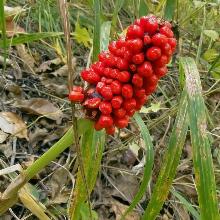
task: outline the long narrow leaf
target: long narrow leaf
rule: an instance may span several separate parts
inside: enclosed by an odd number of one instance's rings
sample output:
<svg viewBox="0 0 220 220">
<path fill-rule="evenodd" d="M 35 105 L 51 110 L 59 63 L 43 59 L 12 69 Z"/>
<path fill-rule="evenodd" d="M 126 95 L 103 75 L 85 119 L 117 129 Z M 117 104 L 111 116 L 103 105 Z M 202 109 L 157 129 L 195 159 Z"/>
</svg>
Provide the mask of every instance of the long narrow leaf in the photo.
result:
<svg viewBox="0 0 220 220">
<path fill-rule="evenodd" d="M 112 19 L 112 25 L 115 29 L 116 25 L 118 16 L 118 14 L 124 3 L 124 0 L 117 0 L 115 6 Z"/>
<path fill-rule="evenodd" d="M 206 120 L 205 105 L 204 100 L 202 96 L 202 91 L 200 79 L 198 70 L 195 61 L 191 58 L 187 57 L 185 58 L 181 58 L 180 62 L 185 72 L 186 78 L 186 82 L 187 94 L 189 106 L 188 110 L 191 139 L 193 151 L 193 159 L 195 174 L 195 179 L 197 188 L 199 204 L 201 216 L 201 220 L 216 220 L 220 219 L 220 216 L 218 210 L 218 204 L 216 192 L 215 176 L 214 174 L 212 158 L 209 139 L 207 133 L 206 126 Z"/>
<path fill-rule="evenodd" d="M 46 38 L 52 37 L 56 37 L 64 34 L 61 32 L 43 32 L 41 33 L 37 33 L 23 34 L 17 37 L 15 37 L 11 39 L 6 39 L 5 47 L 15 46 L 16 45 L 25 43 L 29 43 L 31 42 L 40 40 Z M 4 41 L 2 40 L 0 40 L 0 48 L 4 48 Z"/>
<path fill-rule="evenodd" d="M 147 126 L 144 123 L 142 119 L 139 114 L 135 113 L 134 118 L 136 121 L 140 129 L 142 137 L 143 137 L 145 143 L 146 151 L 146 161 L 144 171 L 143 179 L 138 191 L 129 207 L 124 214 L 123 213 L 122 219 L 125 219 L 126 215 L 135 208 L 135 207 L 141 199 L 146 191 L 147 190 L 147 186 L 151 176 L 152 172 L 154 157 L 153 145 L 151 139 Z"/>
<path fill-rule="evenodd" d="M 147 5 L 145 1 L 146 0 L 140 0 L 139 7 L 139 17 L 144 16 L 148 13 L 149 10 Z"/>
<path fill-rule="evenodd" d="M 173 19 L 175 12 L 177 0 L 167 0 L 166 3 L 164 15 L 164 18 L 169 20 Z"/>
<path fill-rule="evenodd" d="M 4 70 L 6 66 L 6 27 L 5 20 L 4 5 L 4 0 L 0 0 L 0 29 L 2 38 L 1 42 L 2 40 L 2 46 L 4 50 Z"/>
<path fill-rule="evenodd" d="M 93 127 L 90 127 L 87 132 L 85 132 L 83 136 L 81 141 L 82 153 L 82 158 L 84 166 L 85 175 L 89 192 L 90 194 L 93 189 L 96 181 L 96 180 L 100 166 L 105 140 L 104 132 L 99 132 L 95 131 Z M 80 212 L 82 207 L 84 207 L 84 203 L 86 202 L 87 196 L 87 192 L 85 184 L 80 171 L 78 171 L 77 176 L 76 185 L 73 191 L 72 201 L 70 201 L 69 208 L 69 213 L 70 217 L 72 220 L 76 220 L 80 219 Z"/>
<path fill-rule="evenodd" d="M 93 61 L 97 60 L 98 56 L 98 55 L 100 52 L 100 32 L 101 28 L 100 15 L 101 11 L 100 13 L 100 0 L 94 0 L 94 5 L 95 21 L 94 28 L 93 45 L 93 55 L 92 59 Z"/>
<path fill-rule="evenodd" d="M 179 163 L 180 158 L 183 146 L 185 142 L 186 134 L 188 129 L 187 112 L 187 103 L 186 94 L 187 93 L 183 92 L 180 102 L 179 110 L 177 116 L 171 135 L 168 146 L 168 149 L 164 157 L 164 161 L 161 168 L 153 193 L 142 219 L 153 220 L 155 219 L 167 197 L 173 180 L 175 176 L 177 167 Z"/>
<path fill-rule="evenodd" d="M 194 216 L 196 220 L 199 220 L 200 218 L 200 216 L 196 209 L 192 206 L 192 204 L 185 199 L 182 195 L 173 189 L 171 191 L 173 195 L 177 198 L 178 198 L 178 199 L 186 208 L 192 215 L 193 216 Z"/>
</svg>

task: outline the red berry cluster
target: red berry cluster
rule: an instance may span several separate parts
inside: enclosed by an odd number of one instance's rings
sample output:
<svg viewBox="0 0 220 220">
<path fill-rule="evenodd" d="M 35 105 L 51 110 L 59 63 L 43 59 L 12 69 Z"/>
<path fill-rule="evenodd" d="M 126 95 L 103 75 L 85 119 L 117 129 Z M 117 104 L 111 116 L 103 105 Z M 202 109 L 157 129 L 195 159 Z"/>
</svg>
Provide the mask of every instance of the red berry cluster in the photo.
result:
<svg viewBox="0 0 220 220">
<path fill-rule="evenodd" d="M 170 62 L 171 57 L 175 50 L 176 44 L 176 40 L 171 29 L 171 24 L 166 21 L 162 21 L 153 15 L 149 15 L 136 20 L 133 24 L 128 27 L 125 39 L 121 38 L 116 41 L 111 42 L 108 47 L 108 51 L 101 52 L 99 55 L 99 61 L 91 65 L 89 69 L 84 70 L 80 73 L 82 78 L 89 83 L 89 88 L 85 91 L 80 87 L 74 87 L 72 91 L 69 95 L 69 100 L 81 102 L 86 110 L 88 116 L 96 121 L 94 129 L 99 130 L 105 128 L 108 134 L 113 134 L 115 131 L 115 126 L 119 128 L 123 128 L 127 126 L 130 118 L 137 111 L 141 109 L 150 94 L 155 91 L 159 79 L 167 73 L 167 69 L 166 64 Z"/>
</svg>

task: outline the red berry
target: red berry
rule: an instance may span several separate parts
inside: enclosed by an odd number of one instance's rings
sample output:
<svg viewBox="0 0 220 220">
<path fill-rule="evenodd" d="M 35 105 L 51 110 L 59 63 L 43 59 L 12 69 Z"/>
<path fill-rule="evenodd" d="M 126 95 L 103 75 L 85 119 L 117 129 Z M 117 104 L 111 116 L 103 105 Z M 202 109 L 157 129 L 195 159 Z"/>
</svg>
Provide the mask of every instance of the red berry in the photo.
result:
<svg viewBox="0 0 220 220">
<path fill-rule="evenodd" d="M 143 89 L 135 88 L 134 91 L 134 96 L 138 98 L 143 98 L 141 97 L 145 96 L 145 89 Z"/>
<path fill-rule="evenodd" d="M 149 35 L 145 35 L 144 38 L 143 42 L 144 40 L 144 45 L 147 45 L 151 43 L 151 39 Z"/>
<path fill-rule="evenodd" d="M 117 80 L 113 81 L 110 85 L 111 89 L 113 94 L 121 94 L 121 83 L 118 81 Z"/>
<path fill-rule="evenodd" d="M 101 126 L 99 122 L 100 121 L 97 121 L 94 126 L 95 130 L 99 131 L 103 129 L 104 127 Z"/>
<path fill-rule="evenodd" d="M 126 117 L 126 116 L 122 118 L 116 118 L 115 117 L 114 122 L 116 126 L 116 127 L 120 128 L 124 128 L 128 126 L 129 118 L 130 117 Z"/>
<path fill-rule="evenodd" d="M 169 43 L 167 43 L 161 46 L 161 48 L 162 54 L 167 56 L 171 56 L 172 54 L 172 49 Z"/>
<path fill-rule="evenodd" d="M 114 96 L 111 101 L 111 104 L 114 109 L 119 109 L 121 106 L 123 102 L 123 98 L 120 96 Z"/>
<path fill-rule="evenodd" d="M 100 93 L 103 97 L 104 98 L 107 100 L 108 100 L 112 99 L 113 95 L 112 91 L 110 86 L 105 86 L 107 85 L 103 86 L 100 92 Z"/>
<path fill-rule="evenodd" d="M 97 62 L 95 62 L 95 63 L 91 65 L 91 69 L 95 71 L 94 72 L 98 73 L 101 77 L 102 76 L 104 71 L 104 67 L 105 67 L 103 63 L 99 61 Z"/>
<path fill-rule="evenodd" d="M 102 52 L 101 52 L 98 57 L 100 58 L 98 59 L 106 65 L 106 66 L 113 67 L 116 63 L 116 59 L 114 55 L 106 51 Z"/>
<path fill-rule="evenodd" d="M 154 74 L 159 78 L 164 77 L 162 76 L 166 75 L 167 71 L 167 67 L 165 66 L 161 67 L 155 67 L 154 70 Z"/>
<path fill-rule="evenodd" d="M 116 42 L 116 46 L 119 48 L 126 46 L 126 42 L 124 38 L 119 38 Z"/>
<path fill-rule="evenodd" d="M 160 28 L 160 33 L 163 34 L 169 38 L 172 38 L 174 36 L 173 32 L 169 27 L 165 26 L 164 26 Z"/>
<path fill-rule="evenodd" d="M 147 97 L 145 94 L 143 97 L 136 100 L 137 103 L 136 104 L 135 110 L 140 110 L 145 103 L 147 99 Z"/>
<path fill-rule="evenodd" d="M 106 101 L 102 101 L 99 106 L 99 110 L 105 115 L 109 115 L 112 111 L 112 107 L 110 102 Z"/>
<path fill-rule="evenodd" d="M 133 89 L 131 85 L 130 84 L 126 84 L 122 86 L 122 96 L 127 99 L 128 99 L 132 98 L 133 94 Z"/>
<path fill-rule="evenodd" d="M 105 83 L 100 81 L 100 83 L 99 81 L 96 86 L 96 90 L 99 94 L 100 93 L 103 86 L 105 86 Z"/>
<path fill-rule="evenodd" d="M 68 97 L 70 101 L 75 102 L 82 102 L 84 99 L 84 94 L 80 92 L 75 91 L 71 91 Z"/>
<path fill-rule="evenodd" d="M 98 108 L 100 103 L 101 103 L 101 99 L 99 98 L 89 98 L 91 99 L 87 99 L 84 103 L 83 105 L 87 107 L 88 108 L 92 108 L 90 109 L 97 108 Z"/>
<path fill-rule="evenodd" d="M 143 85 L 143 78 L 138 74 L 134 74 L 132 80 L 132 82 L 136 87 L 141 88 Z"/>
<path fill-rule="evenodd" d="M 141 51 L 143 47 L 143 42 L 140 38 L 136 38 L 138 39 L 127 40 L 127 48 L 134 53 L 137 53 Z"/>
<path fill-rule="evenodd" d="M 108 46 L 109 51 L 113 54 L 116 55 L 116 50 L 117 52 L 118 48 L 116 45 L 116 41 L 112 41 Z"/>
<path fill-rule="evenodd" d="M 145 62 L 138 67 L 137 70 L 140 75 L 144 77 L 148 77 L 148 76 L 152 75 L 153 70 L 152 72 L 152 66 L 150 62 L 147 61 Z"/>
<path fill-rule="evenodd" d="M 160 46 L 167 43 L 168 41 L 168 39 L 165 35 L 158 33 L 154 35 L 151 40 L 152 40 L 152 43 L 156 46 Z"/>
<path fill-rule="evenodd" d="M 127 70 L 128 69 L 128 65 L 129 65 L 126 59 L 118 58 L 116 65 L 119 70 Z"/>
<path fill-rule="evenodd" d="M 147 95 L 150 95 L 152 93 L 156 90 L 156 85 L 150 85 L 152 86 L 148 86 L 145 90 L 145 94 Z"/>
<path fill-rule="evenodd" d="M 127 71 L 122 71 L 118 74 L 117 78 L 119 81 L 125 83 L 129 81 L 130 79 L 130 73 Z"/>
<path fill-rule="evenodd" d="M 132 60 L 133 55 L 131 51 L 129 50 L 125 50 L 124 55 L 123 53 L 123 58 L 129 62 Z"/>
<path fill-rule="evenodd" d="M 126 36 L 128 40 L 129 39 L 142 38 L 144 36 L 144 32 L 142 28 L 140 26 L 136 25 L 130 25 L 127 30 Z"/>
<path fill-rule="evenodd" d="M 101 115 L 98 121 L 98 122 L 100 126 L 101 127 L 105 128 L 109 127 L 113 125 L 113 120 L 111 116 L 103 115 Z"/>
<path fill-rule="evenodd" d="M 157 18 L 154 16 L 145 16 L 141 18 L 140 19 L 140 23 L 141 27 L 143 27 L 145 32 L 150 33 L 148 34 L 153 34 L 157 31 L 158 27 L 158 25 Z"/>
<path fill-rule="evenodd" d="M 159 67 L 165 66 L 168 62 L 168 57 L 166 55 L 162 55 L 160 58 L 153 62 L 153 65 Z"/>
<path fill-rule="evenodd" d="M 91 84 L 95 84 L 99 82 L 100 81 L 100 77 L 97 73 L 90 69 L 88 70 L 83 70 L 81 73 L 81 77 L 86 81 Z"/>
<path fill-rule="evenodd" d="M 146 55 L 147 59 L 151 61 L 158 59 L 161 55 L 161 49 L 158 47 L 155 46 L 151 47 L 147 50 Z"/>
<path fill-rule="evenodd" d="M 106 79 L 106 84 L 111 84 L 113 81 L 113 79 L 109 78 Z"/>
<path fill-rule="evenodd" d="M 93 96 L 96 90 L 95 88 L 89 88 L 86 92 L 86 96 L 90 98 L 93 98 Z"/>
<path fill-rule="evenodd" d="M 115 132 L 115 128 L 116 127 L 113 126 L 105 128 L 106 129 L 106 133 L 109 135 L 113 135 Z"/>
<path fill-rule="evenodd" d="M 171 23 L 167 21 L 166 22 L 165 20 L 163 25 L 166 26 L 171 29 L 172 27 Z"/>
<path fill-rule="evenodd" d="M 131 117 L 134 115 L 135 111 L 135 109 L 132 109 L 127 111 L 127 115 Z"/>
<path fill-rule="evenodd" d="M 124 108 L 120 108 L 118 109 L 114 109 L 113 111 L 114 115 L 118 118 L 123 118 L 126 114 L 126 110 Z"/>
<path fill-rule="evenodd" d="M 157 85 L 158 81 L 158 79 L 156 75 L 152 75 L 152 76 L 146 79 L 146 83 L 144 84 L 151 85 Z"/>
<path fill-rule="evenodd" d="M 128 111 L 132 109 L 135 109 L 136 105 L 136 100 L 133 98 L 129 99 L 128 99 L 124 101 L 123 106 L 126 111 Z"/>
<path fill-rule="evenodd" d="M 168 38 L 168 43 L 169 43 L 171 47 L 173 52 L 174 52 L 175 48 L 176 48 L 177 42 L 175 38 Z"/>
<path fill-rule="evenodd" d="M 130 70 L 133 72 L 134 72 L 138 69 L 137 68 L 135 64 L 130 64 L 132 65 L 129 65 Z"/>
<path fill-rule="evenodd" d="M 113 79 L 116 79 L 118 76 L 120 72 L 118 69 L 113 69 L 109 72 L 109 76 L 107 76 Z"/>
<path fill-rule="evenodd" d="M 83 89 L 81 86 L 73 86 L 72 91 L 83 93 L 84 90 Z"/>
<path fill-rule="evenodd" d="M 144 59 L 144 53 L 140 53 L 135 55 L 132 57 L 132 62 L 136 64 L 140 64 L 143 63 Z"/>
</svg>

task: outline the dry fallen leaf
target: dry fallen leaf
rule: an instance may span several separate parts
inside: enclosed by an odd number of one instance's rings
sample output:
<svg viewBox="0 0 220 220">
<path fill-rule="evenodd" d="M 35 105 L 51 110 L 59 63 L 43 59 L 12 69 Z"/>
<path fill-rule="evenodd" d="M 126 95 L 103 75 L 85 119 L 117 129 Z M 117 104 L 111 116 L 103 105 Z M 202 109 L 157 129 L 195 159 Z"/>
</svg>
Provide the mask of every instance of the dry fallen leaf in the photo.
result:
<svg viewBox="0 0 220 220">
<path fill-rule="evenodd" d="M 29 69 L 29 71 L 34 73 L 35 61 L 33 57 L 28 53 L 27 49 L 26 49 L 24 44 L 21 44 L 16 46 L 17 52 L 19 56 L 24 63 L 25 69 L 26 67 L 28 71 Z"/>
<path fill-rule="evenodd" d="M 122 204 L 116 201 L 112 204 L 112 209 L 114 212 L 116 216 L 116 220 L 120 220 L 123 213 L 127 210 L 128 206 Z M 126 216 L 126 220 L 139 220 L 140 218 L 140 217 L 137 212 L 133 211 Z"/>
<path fill-rule="evenodd" d="M 60 58 L 54 58 L 56 59 L 46 61 L 41 64 L 36 70 L 36 72 L 43 73 L 41 72 L 45 72 L 49 70 L 50 72 L 52 69 L 52 65 L 60 65 L 62 61 Z"/>
<path fill-rule="evenodd" d="M 45 99 L 41 98 L 32 98 L 28 100 L 21 100 L 16 103 L 16 106 L 21 109 L 29 113 L 37 115 L 42 115 L 52 120 L 55 120 L 58 124 L 61 122 L 63 115 L 62 111 L 58 108 L 54 106 L 51 102 Z"/>
<path fill-rule="evenodd" d="M 27 131 L 27 127 L 23 120 L 17 114 L 10 112 L 0 112 L 0 128 L 3 132 L 8 133 L 14 135 L 19 138 L 26 138 L 28 141 Z"/>
<path fill-rule="evenodd" d="M 1 130 L 0 131 L 0 144 L 3 143 L 7 138 L 8 136 L 9 135 Z"/>
</svg>

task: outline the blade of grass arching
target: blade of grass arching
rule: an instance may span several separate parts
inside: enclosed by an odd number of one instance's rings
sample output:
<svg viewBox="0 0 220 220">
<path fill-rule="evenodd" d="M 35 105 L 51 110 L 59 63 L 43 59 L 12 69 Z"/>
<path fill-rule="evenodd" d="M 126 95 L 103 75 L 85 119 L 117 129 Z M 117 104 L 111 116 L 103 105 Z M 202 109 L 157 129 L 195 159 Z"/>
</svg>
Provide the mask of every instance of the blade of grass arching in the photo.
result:
<svg viewBox="0 0 220 220">
<path fill-rule="evenodd" d="M 6 48 L 12 46 L 19 45 L 17 44 L 29 43 L 31 42 L 40 40 L 46 38 L 52 37 L 56 37 L 64 34 L 61 32 L 43 32 L 41 33 L 35 33 L 27 34 L 23 34 L 17 37 L 15 37 L 12 39 L 6 39 L 6 45 L 5 43 Z M 0 48 L 4 48 L 4 41 L 2 40 L 0 40 Z"/>
<path fill-rule="evenodd" d="M 108 49 L 109 39 L 111 26 L 111 22 L 109 21 L 105 21 L 107 22 L 103 22 L 102 26 L 101 24 L 101 30 L 100 43 L 101 45 L 100 44 L 101 51 L 107 50 Z"/>
<path fill-rule="evenodd" d="M 124 3 L 124 0 L 117 0 L 115 4 L 113 15 L 112 20 L 112 25 L 115 29 L 116 27 L 118 16 L 118 14 L 122 7 Z"/>
<path fill-rule="evenodd" d="M 100 166 L 102 155 L 104 149 L 105 139 L 104 132 L 99 132 L 95 131 L 93 127 L 89 127 L 91 128 L 83 135 L 81 142 L 82 150 L 82 158 L 84 166 L 85 171 L 85 175 L 89 190 L 89 193 L 91 193 L 94 187 Z M 81 172 L 77 172 L 77 176 L 76 185 L 73 191 L 69 205 L 68 212 L 71 220 L 76 220 L 80 219 L 80 211 L 86 202 L 87 198 L 87 194 Z M 89 220 L 89 215 L 88 218 Z"/>
<path fill-rule="evenodd" d="M 8 210 L 8 208 L 9 208 L 15 204 L 17 200 L 17 193 L 19 190 L 21 188 L 32 178 L 51 162 L 53 160 L 57 157 L 67 148 L 73 144 L 73 131 L 72 126 L 58 142 L 54 144 L 51 148 L 40 157 L 29 167 L 16 177 L 13 182 L 11 182 L 0 198 L 0 214 L 2 214 Z M 79 120 L 78 123 L 78 127 L 79 135 L 80 135 L 89 127 L 88 124 L 92 122 L 85 120 Z"/>
<path fill-rule="evenodd" d="M 100 0 L 94 0 L 93 6 L 95 15 L 94 25 L 93 44 L 93 55 L 92 60 L 93 62 L 97 60 L 98 59 L 98 55 L 100 52 L 100 37 L 101 33 L 100 35 L 101 27 L 101 18 L 100 14 L 101 16 L 100 4 Z"/>
<path fill-rule="evenodd" d="M 0 0 L 0 29 L 2 38 L 1 42 L 2 40 L 2 47 L 4 50 L 4 71 L 6 67 L 6 26 L 5 21 L 4 6 L 4 0 Z"/>
<path fill-rule="evenodd" d="M 197 210 L 193 207 L 191 203 L 185 199 L 182 195 L 173 189 L 171 189 L 172 194 L 177 198 L 178 198 L 178 199 L 192 215 L 196 220 L 200 220 L 200 216 Z"/>
<path fill-rule="evenodd" d="M 154 220 L 161 209 L 167 197 L 174 178 L 176 173 L 177 166 L 178 166 L 182 150 L 185 140 L 188 128 L 187 111 L 187 102 L 186 93 L 187 92 L 183 91 L 182 96 L 180 102 L 179 108 L 175 122 L 169 141 L 167 150 L 164 156 L 164 161 L 161 166 L 160 172 L 155 185 L 153 191 L 151 198 L 145 211 L 142 219 Z"/>
<path fill-rule="evenodd" d="M 147 189 L 148 183 L 151 177 L 153 165 L 154 157 L 154 153 L 153 146 L 149 132 L 147 127 L 139 114 L 135 113 L 134 118 L 138 125 L 140 129 L 142 137 L 143 137 L 146 149 L 146 159 L 144 171 L 143 179 L 140 186 L 138 191 L 129 207 L 123 215 L 121 219 L 125 219 L 126 215 L 133 210 L 138 203 L 140 201 Z"/>
<path fill-rule="evenodd" d="M 140 0 L 139 5 L 139 17 L 144 16 L 147 14 L 148 14 L 149 9 L 148 8 L 147 4 L 146 4 L 145 0 Z"/>
<path fill-rule="evenodd" d="M 196 60 L 196 64 L 200 63 L 199 62 L 199 61 L 201 54 L 202 49 L 203 37 L 203 33 L 205 28 L 206 18 L 206 7 L 204 7 L 203 10 L 203 22 L 201 30 L 200 38 L 198 47 L 197 51 Z"/>
<path fill-rule="evenodd" d="M 214 171 L 210 144 L 209 139 L 206 128 L 206 118 L 205 105 L 204 100 L 202 96 L 202 91 L 200 79 L 198 70 L 195 61 L 191 58 L 187 57 L 180 59 L 180 63 L 183 67 L 186 77 L 186 82 L 187 96 L 189 105 L 188 110 L 191 139 L 193 154 L 193 161 L 195 173 L 195 179 L 198 195 L 201 219 L 204 220 L 210 219 L 211 220 L 216 220 L 220 219 L 218 208 L 218 202 L 216 192 L 216 187 Z"/>
<path fill-rule="evenodd" d="M 166 1 L 167 0 L 163 0 L 159 1 L 157 6 L 156 7 L 155 12 L 157 13 L 161 10 L 164 5 Z"/>
<path fill-rule="evenodd" d="M 164 14 L 164 18 L 168 20 L 172 20 L 174 17 L 176 7 L 177 1 L 178 0 L 167 0 L 166 3 Z"/>
</svg>

